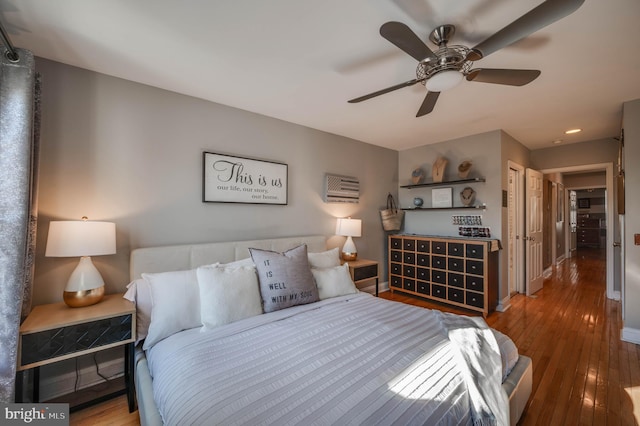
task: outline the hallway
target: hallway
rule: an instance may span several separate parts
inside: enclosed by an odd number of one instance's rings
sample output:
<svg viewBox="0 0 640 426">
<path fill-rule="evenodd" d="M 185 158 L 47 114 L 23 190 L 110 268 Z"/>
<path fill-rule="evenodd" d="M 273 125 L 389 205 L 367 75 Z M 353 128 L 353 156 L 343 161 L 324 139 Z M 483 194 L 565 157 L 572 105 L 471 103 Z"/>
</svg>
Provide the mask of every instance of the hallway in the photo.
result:
<svg viewBox="0 0 640 426">
<path fill-rule="evenodd" d="M 521 353 L 533 359 L 533 388 L 529 403 L 519 425 L 637 425 L 640 418 L 640 346 L 621 341 L 621 302 L 606 299 L 606 266 L 604 249 L 580 249 L 575 257 L 565 260 L 549 278 L 545 279 L 543 288 L 532 299 L 519 294 L 511 299 L 512 307 L 504 313 L 493 313 L 487 319 L 488 324 L 511 337 Z M 382 297 L 431 308 L 447 310 L 444 306 L 385 292 Z"/>
</svg>

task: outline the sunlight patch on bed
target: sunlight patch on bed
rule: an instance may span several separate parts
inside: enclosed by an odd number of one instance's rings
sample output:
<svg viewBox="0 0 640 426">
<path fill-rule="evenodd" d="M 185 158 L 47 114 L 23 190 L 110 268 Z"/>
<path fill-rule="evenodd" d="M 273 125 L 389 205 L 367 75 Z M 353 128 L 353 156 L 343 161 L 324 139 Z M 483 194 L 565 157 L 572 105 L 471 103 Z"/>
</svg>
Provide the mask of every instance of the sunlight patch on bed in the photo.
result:
<svg viewBox="0 0 640 426">
<path fill-rule="evenodd" d="M 395 377 L 387 383 L 391 391 L 406 399 L 418 400 L 427 399 L 436 401 L 445 399 L 447 395 L 434 395 L 428 391 L 434 388 L 434 384 L 442 381 L 449 382 L 456 376 L 456 371 L 451 369 L 451 358 L 452 358 L 450 345 L 446 342 L 441 342 L 433 347 Z"/>
</svg>

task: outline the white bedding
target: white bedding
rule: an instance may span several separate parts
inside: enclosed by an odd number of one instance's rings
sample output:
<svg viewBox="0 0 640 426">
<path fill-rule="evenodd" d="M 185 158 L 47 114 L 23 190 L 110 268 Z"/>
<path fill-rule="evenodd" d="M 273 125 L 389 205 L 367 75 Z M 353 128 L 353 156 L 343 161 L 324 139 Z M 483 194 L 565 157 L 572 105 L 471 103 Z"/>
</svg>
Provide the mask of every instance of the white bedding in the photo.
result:
<svg viewBox="0 0 640 426">
<path fill-rule="evenodd" d="M 414 424 L 508 424 L 508 407 L 501 384 L 501 359 L 495 339 L 481 319 L 468 321 L 434 311 L 379 299 L 362 293 L 325 300 L 252 317 L 204 332 L 197 328 L 175 334 L 159 342 L 147 352 L 156 404 L 166 425 L 208 424 L 275 424 L 279 425 Z M 469 327 L 476 321 L 480 322 L 481 328 Z M 470 362 L 469 367 L 460 363 L 461 358 Z M 486 409 L 490 409 L 489 418 L 483 418 Z"/>
</svg>

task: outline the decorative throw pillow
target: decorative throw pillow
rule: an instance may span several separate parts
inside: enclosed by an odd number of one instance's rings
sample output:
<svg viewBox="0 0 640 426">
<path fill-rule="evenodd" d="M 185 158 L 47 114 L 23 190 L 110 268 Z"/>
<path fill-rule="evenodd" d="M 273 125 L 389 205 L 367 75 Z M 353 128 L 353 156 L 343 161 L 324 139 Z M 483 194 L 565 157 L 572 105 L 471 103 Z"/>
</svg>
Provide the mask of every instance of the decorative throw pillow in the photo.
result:
<svg viewBox="0 0 640 426">
<path fill-rule="evenodd" d="M 323 252 L 313 253 L 308 253 L 308 258 L 311 268 L 326 268 L 338 266 L 340 265 L 339 249 L 337 247 Z"/>
<path fill-rule="evenodd" d="M 302 245 L 282 253 L 252 248 L 249 249 L 257 269 L 264 312 L 267 313 L 293 306 L 315 302 L 319 300 L 318 293 L 309 265 L 306 245 Z"/>
<path fill-rule="evenodd" d="M 350 276 L 348 264 L 343 264 L 345 265 L 328 268 L 314 268 L 311 270 L 318 288 L 320 300 L 345 295 L 357 293 L 358 291 Z"/>
<path fill-rule="evenodd" d="M 147 280 L 140 278 L 130 283 L 127 287 L 127 291 L 122 297 L 136 304 L 136 344 L 145 339 L 148 333 L 149 326 L 151 321 L 152 303 L 151 289 Z"/>
<path fill-rule="evenodd" d="M 211 329 L 229 323 L 250 317 L 262 314 L 262 303 L 255 266 L 245 266 L 227 267 L 219 265 L 200 267 L 196 270 L 200 292 L 200 311 L 203 330 Z"/>
<path fill-rule="evenodd" d="M 185 271 L 176 271 L 160 273 L 143 273 L 141 277 L 149 282 L 153 304 L 151 314 L 151 320 L 148 333 L 143 346 L 145 350 L 149 349 L 158 342 L 167 337 L 180 331 L 201 326 L 199 292 L 196 269 Z"/>
</svg>

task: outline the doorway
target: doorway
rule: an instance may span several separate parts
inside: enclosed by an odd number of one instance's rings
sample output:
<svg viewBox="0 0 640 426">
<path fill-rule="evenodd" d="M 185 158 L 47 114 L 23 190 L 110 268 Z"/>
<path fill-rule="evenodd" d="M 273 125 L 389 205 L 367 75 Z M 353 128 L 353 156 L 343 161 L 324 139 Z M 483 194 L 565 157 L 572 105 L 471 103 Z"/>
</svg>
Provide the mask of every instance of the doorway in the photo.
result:
<svg viewBox="0 0 640 426">
<path fill-rule="evenodd" d="M 604 248 L 606 259 L 606 296 L 610 299 L 620 300 L 620 290 L 615 290 L 614 267 L 616 263 L 614 253 L 614 236 L 617 225 L 615 219 L 615 212 L 613 194 L 614 184 L 613 163 L 602 163 L 589 165 L 577 166 L 555 169 L 545 170 L 541 171 L 546 174 L 560 174 L 565 177 L 579 174 L 600 173 L 604 172 L 604 184 L 602 188 L 604 192 L 604 199 L 601 207 L 603 216 L 602 220 L 605 231 L 599 239 L 599 245 Z M 570 206 L 570 190 L 594 189 L 594 185 L 586 185 L 581 187 L 577 184 L 573 184 L 567 185 L 565 180 L 565 189 L 563 198 L 564 204 L 564 214 L 569 215 L 568 207 Z M 566 225 L 563 237 L 565 241 L 570 241 L 571 235 L 571 227 Z M 570 244 L 565 244 L 564 251 L 564 256 L 567 257 L 571 256 Z M 576 201 L 578 204 L 577 214 L 580 212 L 580 197 L 578 194 Z"/>
</svg>

